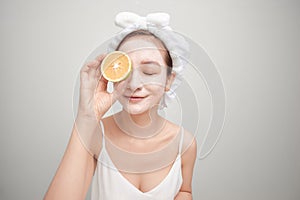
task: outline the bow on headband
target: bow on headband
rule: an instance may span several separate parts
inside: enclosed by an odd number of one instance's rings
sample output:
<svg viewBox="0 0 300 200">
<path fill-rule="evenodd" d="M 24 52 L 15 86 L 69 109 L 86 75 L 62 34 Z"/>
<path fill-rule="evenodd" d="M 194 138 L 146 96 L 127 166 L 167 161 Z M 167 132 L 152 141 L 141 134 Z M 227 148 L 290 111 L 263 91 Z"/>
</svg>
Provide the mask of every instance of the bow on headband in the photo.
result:
<svg viewBox="0 0 300 200">
<path fill-rule="evenodd" d="M 159 28 L 163 28 L 171 30 L 171 28 L 169 26 L 170 17 L 169 14 L 165 13 L 153 13 L 149 14 L 145 17 L 142 17 L 134 13 L 128 12 L 122 12 L 118 14 L 115 19 L 115 24 L 120 27 L 122 28 L 126 28 L 133 25 L 138 26 L 142 28 L 147 28 L 147 26 L 154 26 Z"/>
</svg>

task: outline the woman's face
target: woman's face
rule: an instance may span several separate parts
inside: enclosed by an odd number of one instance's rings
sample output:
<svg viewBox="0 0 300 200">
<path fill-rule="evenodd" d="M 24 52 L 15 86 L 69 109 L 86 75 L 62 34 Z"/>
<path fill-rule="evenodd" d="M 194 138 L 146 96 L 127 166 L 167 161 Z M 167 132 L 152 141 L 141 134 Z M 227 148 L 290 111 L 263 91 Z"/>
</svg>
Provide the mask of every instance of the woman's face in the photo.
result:
<svg viewBox="0 0 300 200">
<path fill-rule="evenodd" d="M 154 107 L 157 108 L 163 95 L 170 87 L 174 78 L 174 74 L 168 75 L 167 77 L 167 67 L 165 59 L 165 55 L 166 51 L 160 41 L 150 36 L 135 36 L 125 40 L 121 45 L 118 50 L 122 51 L 127 53 L 131 59 L 132 63 L 132 71 L 128 78 L 120 82 L 114 84 L 114 88 L 119 95 L 119 101 L 127 112 L 131 114 L 140 114 L 145 112 Z"/>
</svg>

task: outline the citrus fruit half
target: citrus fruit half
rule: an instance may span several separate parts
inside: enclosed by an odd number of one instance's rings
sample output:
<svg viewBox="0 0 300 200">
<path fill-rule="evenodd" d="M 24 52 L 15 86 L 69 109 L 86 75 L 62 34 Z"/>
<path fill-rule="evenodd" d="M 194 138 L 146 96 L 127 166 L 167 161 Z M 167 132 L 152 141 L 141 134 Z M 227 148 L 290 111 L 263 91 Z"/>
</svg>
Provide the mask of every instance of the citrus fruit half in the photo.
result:
<svg viewBox="0 0 300 200">
<path fill-rule="evenodd" d="M 128 55 L 125 53 L 121 51 L 114 51 L 110 53 L 103 59 L 103 60 L 101 64 L 101 72 L 104 78 L 112 82 L 118 82 L 123 80 L 127 78 L 131 71 L 132 66 L 131 65 L 131 61 Z"/>
</svg>

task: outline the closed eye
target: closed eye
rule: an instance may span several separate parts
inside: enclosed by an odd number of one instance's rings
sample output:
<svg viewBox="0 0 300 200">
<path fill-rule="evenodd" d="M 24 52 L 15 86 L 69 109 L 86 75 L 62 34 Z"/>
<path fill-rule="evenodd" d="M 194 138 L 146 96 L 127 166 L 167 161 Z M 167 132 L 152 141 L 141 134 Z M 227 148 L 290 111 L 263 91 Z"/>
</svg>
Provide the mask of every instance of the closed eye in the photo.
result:
<svg viewBox="0 0 300 200">
<path fill-rule="evenodd" d="M 161 66 L 160 66 L 155 62 L 146 62 L 148 63 L 144 63 L 140 65 L 140 69 L 143 74 L 148 75 L 152 75 L 159 74 L 161 71 Z"/>
<path fill-rule="evenodd" d="M 156 73 L 142 72 L 146 75 L 155 75 Z"/>
<path fill-rule="evenodd" d="M 160 69 L 160 68 L 148 66 L 142 66 L 141 68 L 141 72 L 146 75 L 152 75 L 159 74 L 161 70 Z"/>
</svg>

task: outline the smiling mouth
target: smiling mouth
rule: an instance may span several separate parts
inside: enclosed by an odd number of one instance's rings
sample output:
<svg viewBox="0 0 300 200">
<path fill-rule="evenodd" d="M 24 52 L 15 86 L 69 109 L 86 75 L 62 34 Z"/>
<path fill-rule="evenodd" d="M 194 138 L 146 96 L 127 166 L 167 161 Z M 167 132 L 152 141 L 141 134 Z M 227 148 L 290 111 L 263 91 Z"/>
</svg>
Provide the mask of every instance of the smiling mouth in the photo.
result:
<svg viewBox="0 0 300 200">
<path fill-rule="evenodd" d="M 147 97 L 145 96 L 146 97 L 136 96 L 125 96 L 129 101 L 130 102 L 137 102 L 141 101 Z"/>
</svg>

